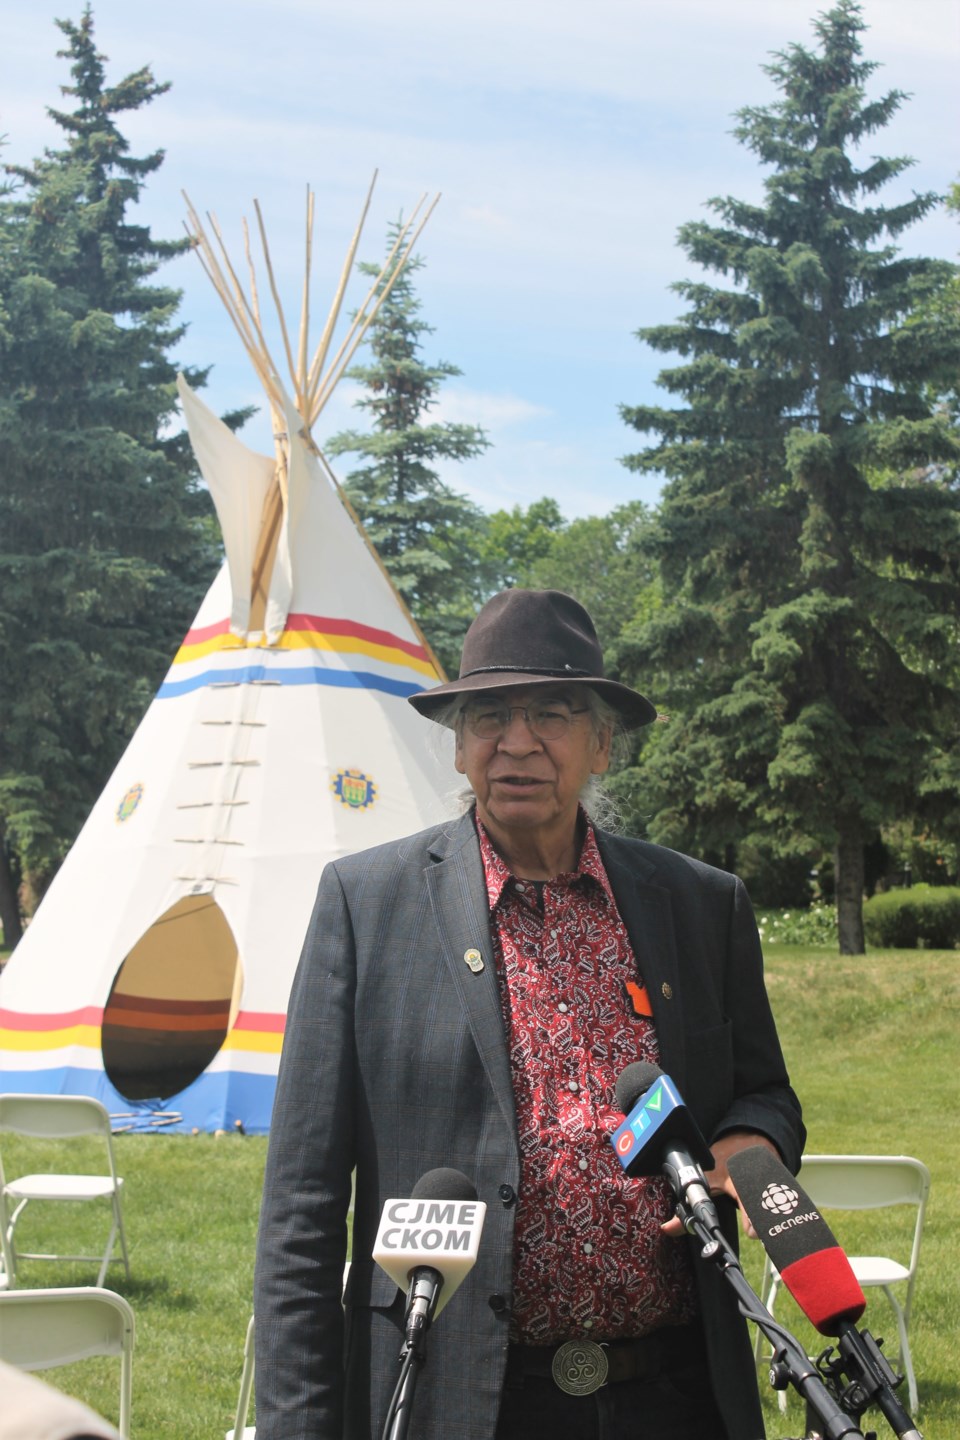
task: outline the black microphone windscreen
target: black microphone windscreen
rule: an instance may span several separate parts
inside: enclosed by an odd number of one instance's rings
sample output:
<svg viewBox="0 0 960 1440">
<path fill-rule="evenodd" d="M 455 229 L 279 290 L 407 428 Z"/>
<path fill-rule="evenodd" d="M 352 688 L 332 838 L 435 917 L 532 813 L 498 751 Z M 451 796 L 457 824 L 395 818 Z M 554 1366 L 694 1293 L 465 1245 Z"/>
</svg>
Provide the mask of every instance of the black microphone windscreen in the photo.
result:
<svg viewBox="0 0 960 1440">
<path fill-rule="evenodd" d="M 411 1199 L 420 1199 L 460 1201 L 473 1201 L 477 1199 L 477 1192 L 475 1187 L 463 1173 L 453 1168 L 439 1167 L 426 1173 L 417 1181 L 411 1193 Z"/>
<path fill-rule="evenodd" d="M 629 1113 L 640 1098 L 664 1072 L 657 1066 L 648 1062 L 638 1061 L 627 1066 L 619 1075 L 615 1084 L 616 1103 L 619 1110 L 625 1115 Z"/>
<path fill-rule="evenodd" d="M 842 1322 L 857 1320 L 867 1305 L 851 1265 L 813 1201 L 786 1167 L 764 1146 L 751 1146 L 728 1157 L 728 1169 L 741 1203 L 770 1258 L 802 1310 L 823 1335 L 837 1335 Z"/>
</svg>

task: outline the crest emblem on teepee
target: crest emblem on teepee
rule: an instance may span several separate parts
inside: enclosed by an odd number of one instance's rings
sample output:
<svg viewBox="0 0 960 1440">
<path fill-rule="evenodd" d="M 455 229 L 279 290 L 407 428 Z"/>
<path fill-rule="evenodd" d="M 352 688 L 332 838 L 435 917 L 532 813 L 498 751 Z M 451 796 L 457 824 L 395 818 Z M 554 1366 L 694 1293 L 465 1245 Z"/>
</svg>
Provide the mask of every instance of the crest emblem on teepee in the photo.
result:
<svg viewBox="0 0 960 1440">
<path fill-rule="evenodd" d="M 308 194 L 305 274 L 299 335 L 292 338 L 281 307 L 262 215 L 256 205 L 256 226 L 281 345 L 270 344 L 248 235 L 244 284 L 213 220 L 212 237 L 189 206 L 193 243 L 261 380 L 273 420 L 274 456 L 251 452 L 180 379 L 180 394 L 190 438 L 221 522 L 226 558 L 151 705 L 4 973 L 0 1023 L 0 1057 L 6 1090 L 95 1095 L 105 1103 L 117 1127 L 265 1131 L 269 1124 L 289 991 L 324 863 L 361 845 L 379 844 L 444 818 L 447 767 L 405 697 L 443 678 L 433 653 L 387 576 L 312 436 L 312 428 L 373 319 L 391 270 L 399 271 L 430 212 L 401 229 L 395 249 L 338 341 L 338 324 L 371 194 L 367 196 L 315 351 L 308 346 L 314 196 Z M 372 773 L 335 765 L 337 755 L 370 755 Z M 353 817 L 364 812 L 362 839 Z M 280 380 L 283 357 L 290 389 Z"/>
<path fill-rule="evenodd" d="M 372 779 L 357 769 L 339 770 L 332 784 L 333 791 L 343 804 L 353 809 L 366 809 L 374 803 L 376 796 L 376 787 Z"/>
</svg>

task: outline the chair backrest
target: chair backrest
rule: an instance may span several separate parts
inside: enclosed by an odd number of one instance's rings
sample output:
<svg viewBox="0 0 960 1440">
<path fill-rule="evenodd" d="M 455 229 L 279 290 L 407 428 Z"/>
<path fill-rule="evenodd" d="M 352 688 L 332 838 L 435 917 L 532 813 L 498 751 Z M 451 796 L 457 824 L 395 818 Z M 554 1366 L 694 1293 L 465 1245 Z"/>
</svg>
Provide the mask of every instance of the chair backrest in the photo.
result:
<svg viewBox="0 0 960 1440">
<path fill-rule="evenodd" d="M 19 1094 L 1 1094 L 0 1099 L 0 1130 L 37 1138 L 66 1138 L 87 1134 L 111 1135 L 110 1118 L 104 1106 L 92 1097 L 74 1096 Z"/>
<path fill-rule="evenodd" d="M 120 1431 L 125 1435 L 129 1433 L 129 1417 L 132 1386 L 132 1355 L 135 1338 L 134 1314 L 127 1300 L 112 1291 L 93 1287 L 78 1287 L 69 1289 L 15 1290 L 0 1292 L 0 1357 L 20 1369 L 31 1371 L 69 1364 L 98 1355 L 117 1355 L 121 1357 Z"/>
<path fill-rule="evenodd" d="M 0 1093 L 0 1133 L 5 1131 L 36 1139 L 68 1139 L 88 1135 L 98 1135 L 104 1140 L 112 1178 L 116 1187 L 118 1178 L 114 1154 L 110 1116 L 101 1102 L 92 1097 Z M 0 1184 L 4 1183 L 0 1160 Z"/>
<path fill-rule="evenodd" d="M 868 1155 L 804 1155 L 798 1178 L 806 1191 L 819 1207 L 848 1210 L 869 1210 L 898 1205 L 914 1205 L 917 1209 L 909 1268 L 912 1276 L 916 1269 L 931 1178 L 927 1166 L 920 1160 L 906 1156 Z"/>
</svg>

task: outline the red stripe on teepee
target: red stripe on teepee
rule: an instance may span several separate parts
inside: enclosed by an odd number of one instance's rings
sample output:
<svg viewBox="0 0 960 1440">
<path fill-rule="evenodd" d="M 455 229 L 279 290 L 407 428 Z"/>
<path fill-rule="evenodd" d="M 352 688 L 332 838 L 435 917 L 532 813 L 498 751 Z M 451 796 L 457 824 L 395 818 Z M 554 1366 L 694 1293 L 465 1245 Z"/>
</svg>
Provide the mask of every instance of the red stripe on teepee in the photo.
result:
<svg viewBox="0 0 960 1440">
<path fill-rule="evenodd" d="M 223 619 L 212 624 L 190 629 L 182 642 L 182 646 L 200 643 L 211 639 L 218 635 L 228 633 L 230 629 L 229 619 Z"/>
<path fill-rule="evenodd" d="M 237 1016 L 233 1028 L 237 1030 L 283 1034 L 285 1027 L 285 1013 L 240 1011 Z"/>
<path fill-rule="evenodd" d="M 418 659 L 426 660 L 427 656 L 423 646 L 415 642 L 405 640 L 388 631 L 356 622 L 333 618 L 291 613 L 287 618 L 285 629 L 289 631 L 307 631 L 321 634 L 340 635 L 398 649 Z"/>
<path fill-rule="evenodd" d="M 72 1011 L 41 1014 L 9 1011 L 0 1007 L 0 1026 L 17 1031 L 52 1031 L 79 1025 L 88 1025 L 99 1026 L 102 1022 L 103 1010 L 99 1007 L 87 1006 Z"/>
</svg>

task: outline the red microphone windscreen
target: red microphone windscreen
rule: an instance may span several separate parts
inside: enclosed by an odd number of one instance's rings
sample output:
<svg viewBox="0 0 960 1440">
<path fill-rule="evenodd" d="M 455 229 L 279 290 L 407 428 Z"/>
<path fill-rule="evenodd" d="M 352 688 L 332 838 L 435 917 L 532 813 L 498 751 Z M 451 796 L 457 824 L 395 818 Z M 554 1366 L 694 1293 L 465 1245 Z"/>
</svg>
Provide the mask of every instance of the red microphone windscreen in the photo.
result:
<svg viewBox="0 0 960 1440">
<path fill-rule="evenodd" d="M 822 1334 L 835 1336 L 842 1321 L 856 1322 L 866 1308 L 866 1301 L 859 1283 L 842 1248 L 836 1245 L 795 1260 L 781 1271 L 781 1278 L 803 1312 Z"/>
</svg>

